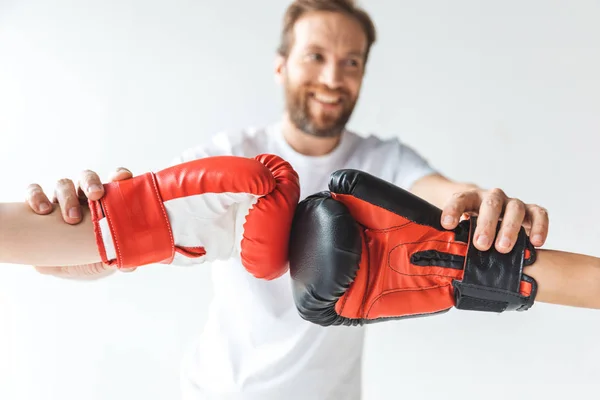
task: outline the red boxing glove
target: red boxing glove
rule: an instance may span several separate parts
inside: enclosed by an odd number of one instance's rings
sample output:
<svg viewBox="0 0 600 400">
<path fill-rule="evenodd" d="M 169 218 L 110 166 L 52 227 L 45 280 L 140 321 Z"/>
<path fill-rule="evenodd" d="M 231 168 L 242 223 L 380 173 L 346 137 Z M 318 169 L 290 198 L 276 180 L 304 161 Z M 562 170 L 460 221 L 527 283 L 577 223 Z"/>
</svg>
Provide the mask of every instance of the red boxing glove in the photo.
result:
<svg viewBox="0 0 600 400">
<path fill-rule="evenodd" d="M 332 174 L 328 192 L 322 192 L 309 197 L 298 205 L 292 228 L 290 244 L 290 271 L 293 282 L 293 294 L 298 311 L 304 319 L 322 325 L 357 325 L 393 319 L 430 315 L 447 311 L 453 307 L 458 309 L 497 312 L 512 310 L 527 310 L 534 302 L 537 287 L 535 280 L 523 273 L 523 267 L 535 261 L 535 250 L 522 228 L 512 252 L 505 254 L 497 252 L 494 248 L 482 253 L 472 243 L 476 222 L 475 217 L 462 221 L 454 230 L 446 230 L 440 224 L 441 210 L 409 192 L 368 174 L 353 170 L 341 170 Z"/>
<path fill-rule="evenodd" d="M 137 267 L 153 263 L 191 265 L 239 256 L 246 269 L 257 278 L 273 279 L 287 272 L 289 230 L 300 192 L 298 176 L 289 163 L 275 155 L 259 155 L 253 159 L 233 156 L 222 156 L 203 158 L 171 167 L 156 173 L 151 172 L 126 180 L 105 184 L 105 195 L 98 201 L 89 201 L 99 253 L 104 263 L 122 268 Z"/>
</svg>

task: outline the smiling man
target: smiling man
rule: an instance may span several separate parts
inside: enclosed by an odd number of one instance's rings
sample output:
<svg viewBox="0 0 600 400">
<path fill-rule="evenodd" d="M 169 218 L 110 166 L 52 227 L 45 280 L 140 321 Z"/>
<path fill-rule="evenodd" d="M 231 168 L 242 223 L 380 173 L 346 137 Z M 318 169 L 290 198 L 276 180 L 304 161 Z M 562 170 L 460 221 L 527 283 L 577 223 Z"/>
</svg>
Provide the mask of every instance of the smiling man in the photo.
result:
<svg viewBox="0 0 600 400">
<path fill-rule="evenodd" d="M 462 214 L 469 211 L 480 215 L 475 235 L 476 245 L 482 251 L 494 246 L 501 252 L 508 252 L 514 245 L 521 225 L 526 227 L 535 246 L 543 245 L 548 231 L 548 218 L 544 208 L 509 197 L 500 189 L 487 190 L 448 179 L 433 169 L 425 159 L 397 138 L 384 140 L 376 136 L 364 137 L 346 128 L 360 94 L 370 49 L 376 38 L 375 28 L 368 14 L 349 0 L 298 0 L 290 4 L 284 16 L 280 47 L 276 56 L 275 74 L 284 89 L 286 109 L 279 121 L 258 130 L 247 129 L 218 135 L 210 142 L 190 148 L 174 161 L 179 163 L 209 156 L 230 155 L 253 157 L 261 153 L 276 154 L 289 161 L 299 174 L 302 198 L 326 189 L 330 174 L 337 169 L 352 168 L 364 171 L 410 191 L 443 209 L 442 224 L 447 229 L 456 227 Z M 361 371 L 364 328 L 322 327 L 299 318 L 292 296 L 289 274 L 270 281 L 256 279 L 246 272 L 238 259 L 211 265 L 215 293 L 205 330 L 183 364 L 182 387 L 183 399 L 338 400 L 356 400 L 361 398 Z M 79 223 L 81 213 L 69 213 L 80 208 L 73 181 L 61 181 L 55 192 L 66 223 Z M 44 273 L 74 278 L 92 275 L 106 276 L 106 266 L 90 265 L 71 269 L 67 267 L 45 268 Z M 81 186 L 89 198 L 97 201 L 103 194 L 103 190 L 89 190 L 101 183 L 97 174 L 89 171 L 82 175 Z M 39 207 L 49 199 L 33 185 L 29 202 L 36 212 L 43 213 Z M 126 170 L 114 179 L 128 179 L 131 175 Z M 495 240 L 498 223 L 500 230 Z"/>
</svg>

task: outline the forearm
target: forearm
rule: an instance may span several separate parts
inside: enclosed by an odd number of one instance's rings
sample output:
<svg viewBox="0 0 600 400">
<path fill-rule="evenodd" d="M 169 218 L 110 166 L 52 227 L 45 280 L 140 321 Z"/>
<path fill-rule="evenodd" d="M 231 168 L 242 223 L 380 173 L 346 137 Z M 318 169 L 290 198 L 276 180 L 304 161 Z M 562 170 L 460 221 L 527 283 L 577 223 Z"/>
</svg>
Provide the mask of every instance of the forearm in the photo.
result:
<svg viewBox="0 0 600 400">
<path fill-rule="evenodd" d="M 532 265 L 525 268 L 523 272 L 536 280 L 538 284 L 538 293 L 535 301 L 586 308 L 600 308 L 600 259 L 595 257 L 561 251 L 537 249 L 537 261 Z"/>
<path fill-rule="evenodd" d="M 89 208 L 84 206 L 83 208 L 82 222 L 76 225 L 69 225 L 64 222 L 58 209 L 47 215 L 36 215 L 25 203 L 0 203 L 0 263 L 32 265 L 41 266 L 74 265 L 100 262 L 101 258 L 98 253 Z"/>
<path fill-rule="evenodd" d="M 469 191 L 483 191 L 483 189 L 476 185 L 471 183 L 461 182 L 455 182 L 439 174 L 433 174 L 423 178 L 414 183 L 410 190 L 414 194 L 418 196 L 439 208 L 444 208 L 454 194 Z"/>
</svg>

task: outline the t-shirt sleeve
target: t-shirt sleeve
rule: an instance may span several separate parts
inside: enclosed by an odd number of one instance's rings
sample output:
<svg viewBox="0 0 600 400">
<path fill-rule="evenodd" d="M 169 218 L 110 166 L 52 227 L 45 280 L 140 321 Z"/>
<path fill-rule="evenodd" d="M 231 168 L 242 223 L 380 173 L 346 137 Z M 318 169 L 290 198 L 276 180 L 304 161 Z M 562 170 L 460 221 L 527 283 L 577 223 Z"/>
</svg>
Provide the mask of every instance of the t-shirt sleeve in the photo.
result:
<svg viewBox="0 0 600 400">
<path fill-rule="evenodd" d="M 407 190 L 409 190 L 416 181 L 425 176 L 437 173 L 437 170 L 434 169 L 426 159 L 413 148 L 399 141 L 398 140 L 397 145 L 396 174 L 395 175 L 394 184 Z"/>
</svg>

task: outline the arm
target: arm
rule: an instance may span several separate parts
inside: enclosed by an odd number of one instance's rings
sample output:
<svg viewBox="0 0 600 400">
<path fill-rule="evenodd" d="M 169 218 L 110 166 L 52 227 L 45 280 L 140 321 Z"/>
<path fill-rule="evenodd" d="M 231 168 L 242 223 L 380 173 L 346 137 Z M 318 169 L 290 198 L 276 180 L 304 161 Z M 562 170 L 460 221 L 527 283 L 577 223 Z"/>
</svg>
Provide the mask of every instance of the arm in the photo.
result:
<svg viewBox="0 0 600 400">
<path fill-rule="evenodd" d="M 0 263 L 34 265 L 42 267 L 61 265 L 74 265 L 96 263 L 101 261 L 97 248 L 89 208 L 85 206 L 81 206 L 81 223 L 75 225 L 65 224 L 59 209 L 55 210 L 46 215 L 36 215 L 26 203 L 0 203 Z"/>
<path fill-rule="evenodd" d="M 538 284 L 538 291 L 536 301 L 540 302 L 586 308 L 600 309 L 600 258 L 561 251 L 541 249 L 537 249 L 537 261 L 532 265 L 524 268 L 524 273 L 535 279 Z M 415 182 L 411 188 L 411 192 L 443 210 L 442 221 L 447 214 L 457 218 L 461 215 L 457 212 L 452 214 L 452 209 L 477 211 L 484 201 L 486 190 L 472 183 L 455 182 L 439 174 L 430 174 Z M 546 235 L 547 226 L 543 214 L 540 222 L 536 222 L 538 229 L 533 231 L 532 235 L 539 234 Z M 546 213 L 544 209 L 538 210 L 535 206 L 525 205 L 526 211 L 530 211 L 532 215 L 536 212 Z M 534 224 L 525 215 L 522 219 L 527 228 L 531 228 Z M 542 244 L 539 239 L 534 245 L 538 246 Z M 466 195 L 473 192 L 474 196 Z"/>
<path fill-rule="evenodd" d="M 440 174 L 435 173 L 426 176 L 416 181 L 410 189 L 411 192 L 441 209 L 447 204 L 449 199 L 456 193 L 459 193 L 471 191 L 483 191 L 483 189 L 476 185 L 471 183 L 466 183 L 456 182 L 449 179 Z"/>
<path fill-rule="evenodd" d="M 540 302 L 587 308 L 600 308 L 600 258 L 579 254 L 553 250 L 537 249 L 537 261 L 532 265 L 525 268 L 524 272 L 536 280 L 538 284 L 538 292 L 536 301 Z M 447 212 L 450 211 L 448 205 L 455 206 L 451 199 L 458 197 L 464 193 L 472 192 L 479 194 L 480 198 L 486 191 L 474 184 L 457 182 L 452 181 L 439 174 L 433 174 L 425 177 L 415 183 L 411 189 L 413 193 Z M 465 208 L 474 208 L 482 202 L 474 196 L 471 204 L 467 204 Z"/>
<path fill-rule="evenodd" d="M 458 224 L 462 215 L 466 213 L 478 215 L 475 237 L 475 247 L 482 251 L 488 251 L 493 245 L 500 253 L 508 253 L 513 247 L 516 242 L 519 230 L 524 227 L 533 245 L 539 247 L 545 243 L 548 233 L 549 219 L 546 209 L 535 204 L 527 204 L 516 198 L 510 198 L 500 189 L 487 190 L 470 183 L 462 183 L 453 181 L 439 174 L 430 174 L 416 181 L 410 188 L 411 192 L 438 207 L 442 209 L 441 225 L 447 229 L 454 229 Z M 501 228 L 496 232 L 499 224 Z"/>
<path fill-rule="evenodd" d="M 538 284 L 538 293 L 535 302 L 540 302 L 585 308 L 600 309 L 600 259 L 595 257 L 561 251 L 538 249 L 536 262 L 530 266 L 524 268 L 524 273 L 535 279 Z"/>
<path fill-rule="evenodd" d="M 104 194 L 104 188 L 98 175 L 92 171 L 86 170 L 82 173 L 77 189 L 73 181 L 66 179 L 62 179 L 58 181 L 54 191 L 54 199 L 57 204 L 58 210 L 53 210 L 52 203 L 38 184 L 33 184 L 28 187 L 26 206 L 28 211 L 44 216 L 52 212 L 55 218 L 60 220 L 59 213 L 62 214 L 62 219 L 66 224 L 73 225 L 81 224 L 83 218 L 89 221 L 90 210 L 86 207 L 81 207 L 79 194 L 81 193 L 81 198 L 86 197 L 90 200 L 99 200 Z M 78 264 L 66 263 L 53 263 L 43 254 L 44 262 L 41 266 L 35 266 L 36 270 L 42 274 L 63 278 L 81 280 L 90 280 L 103 278 L 114 273 L 117 269 L 100 262 Z M 124 168 L 120 168 L 111 176 L 110 181 L 117 181 L 132 178 L 132 173 Z M 0 263 L 4 262 L 1 254 L 9 254 L 1 249 L 2 243 L 0 239 Z M 121 272 L 132 272 L 136 268 L 121 268 Z M 62 253 L 59 257 L 71 257 L 80 258 L 75 253 L 68 256 Z M 76 248 L 75 252 L 84 251 L 87 255 L 87 250 Z M 21 214 L 23 218 L 34 218 L 32 215 L 25 217 Z M 13 216 L 13 223 L 19 217 Z M 19 209 L 18 213 L 26 213 Z M 47 224 L 55 222 L 46 221 Z M 73 235 L 73 230 L 68 233 Z M 54 252 L 54 247 L 49 251 Z M 35 223 L 40 223 L 37 219 Z M 64 227 L 59 229 L 69 229 Z"/>
</svg>

